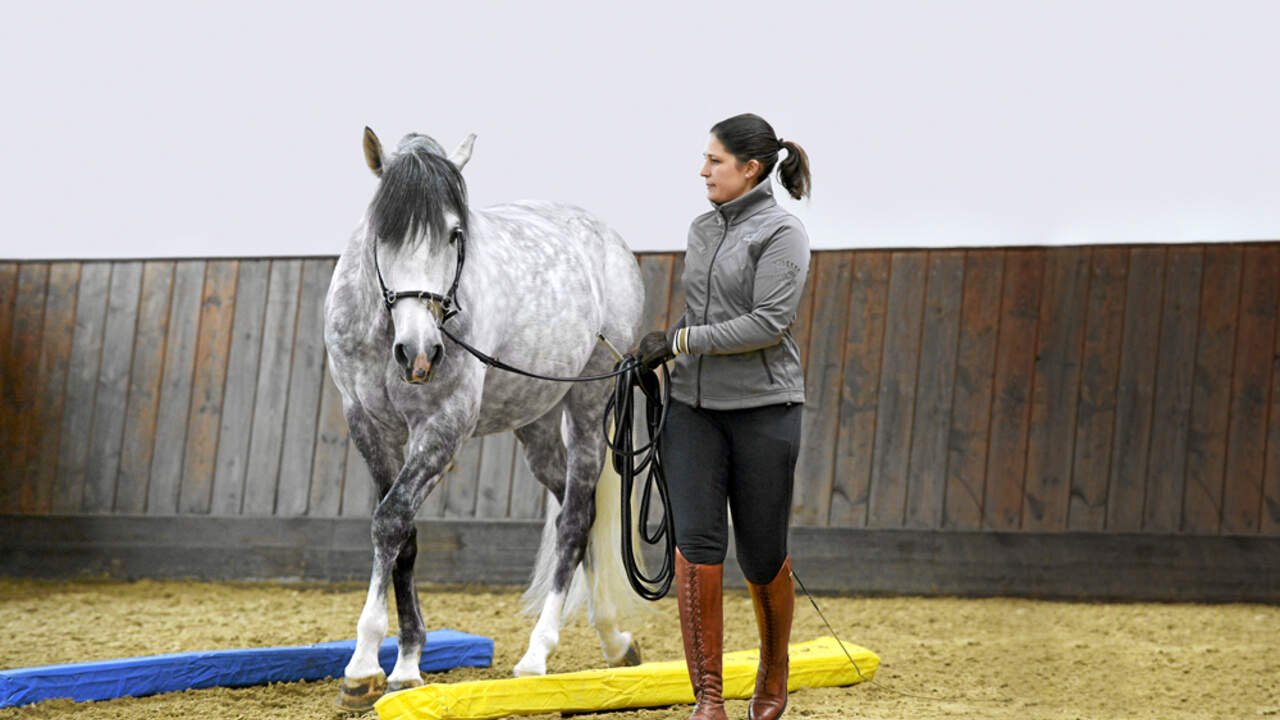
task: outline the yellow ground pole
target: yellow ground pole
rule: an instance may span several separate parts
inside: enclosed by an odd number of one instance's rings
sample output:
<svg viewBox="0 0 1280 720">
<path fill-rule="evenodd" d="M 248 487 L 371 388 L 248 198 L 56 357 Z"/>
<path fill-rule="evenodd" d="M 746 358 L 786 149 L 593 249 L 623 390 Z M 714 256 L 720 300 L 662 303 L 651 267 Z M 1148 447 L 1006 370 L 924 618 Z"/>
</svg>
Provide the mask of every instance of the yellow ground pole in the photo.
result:
<svg viewBox="0 0 1280 720">
<path fill-rule="evenodd" d="M 385 695 L 375 705 L 380 720 L 483 720 L 507 716 L 559 712 L 587 712 L 693 703 L 693 696 L 684 659 L 676 661 L 643 664 L 639 666 L 521 678 L 428 685 Z M 825 637 L 809 642 L 791 645 L 788 689 L 850 685 L 872 677 L 879 664 L 879 657 L 868 649 L 847 643 L 843 645 L 858 666 L 856 670 L 834 638 Z M 747 699 L 753 693 L 758 660 L 758 650 L 725 653 L 723 664 L 725 698 Z"/>
</svg>

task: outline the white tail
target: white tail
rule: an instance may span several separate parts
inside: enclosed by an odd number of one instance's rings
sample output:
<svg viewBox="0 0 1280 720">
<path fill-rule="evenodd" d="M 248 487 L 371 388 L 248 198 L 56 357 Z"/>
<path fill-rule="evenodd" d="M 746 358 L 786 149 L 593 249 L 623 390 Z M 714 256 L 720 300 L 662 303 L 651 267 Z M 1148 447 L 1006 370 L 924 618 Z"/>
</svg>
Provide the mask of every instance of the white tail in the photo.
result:
<svg viewBox="0 0 1280 720">
<path fill-rule="evenodd" d="M 595 492 L 595 519 L 589 534 L 585 561 L 594 571 L 590 588 L 581 565 L 576 569 L 565 599 L 561 618 L 566 624 L 582 608 L 589 592 L 591 597 L 589 622 L 595 625 L 597 618 L 619 620 L 657 611 L 652 605 L 635 594 L 627 578 L 622 560 L 621 537 L 621 479 L 612 466 L 611 457 L 608 453 Z M 556 520 L 561 506 L 548 490 L 546 515 L 532 582 L 522 598 L 523 613 L 536 616 L 540 612 L 551 589 L 556 560 Z M 638 530 L 633 526 L 627 529 L 632 535 L 633 546 L 639 547 Z M 633 496 L 631 503 L 634 517 L 637 501 Z"/>
</svg>

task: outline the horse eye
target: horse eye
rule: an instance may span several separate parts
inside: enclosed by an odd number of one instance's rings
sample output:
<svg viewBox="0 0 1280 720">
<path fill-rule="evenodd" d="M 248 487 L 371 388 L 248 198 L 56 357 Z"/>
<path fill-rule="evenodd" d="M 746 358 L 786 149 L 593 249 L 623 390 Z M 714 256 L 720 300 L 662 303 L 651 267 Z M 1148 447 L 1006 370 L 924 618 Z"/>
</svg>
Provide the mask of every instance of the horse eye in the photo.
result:
<svg viewBox="0 0 1280 720">
<path fill-rule="evenodd" d="M 450 239 L 450 243 L 454 243 L 462 237 L 462 232 L 461 228 L 455 227 L 452 231 Z"/>
</svg>

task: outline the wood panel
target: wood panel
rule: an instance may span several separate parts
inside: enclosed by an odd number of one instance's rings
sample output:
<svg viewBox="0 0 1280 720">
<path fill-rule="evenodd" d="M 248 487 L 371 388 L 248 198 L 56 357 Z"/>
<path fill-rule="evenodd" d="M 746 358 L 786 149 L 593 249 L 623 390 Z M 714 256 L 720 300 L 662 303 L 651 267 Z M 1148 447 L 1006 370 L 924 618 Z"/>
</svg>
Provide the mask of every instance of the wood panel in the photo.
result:
<svg viewBox="0 0 1280 720">
<path fill-rule="evenodd" d="M 1274 353 L 1277 295 L 1280 290 L 1280 245 L 1254 245 L 1245 248 L 1229 424 L 1221 527 L 1224 534 L 1250 534 L 1258 532 L 1260 528 L 1267 417 Z"/>
<path fill-rule="evenodd" d="M 484 437 L 479 465 L 477 495 L 475 517 L 485 519 L 499 519 L 507 517 L 509 507 L 516 443 L 515 436 L 511 431 Z"/>
<path fill-rule="evenodd" d="M 534 474 L 525 454 L 523 444 L 517 442 L 515 453 L 513 473 L 509 503 L 508 517 L 512 519 L 534 519 L 543 517 L 545 510 L 545 501 L 546 491 Z"/>
<path fill-rule="evenodd" d="M 447 471 L 440 487 L 436 488 L 436 493 L 443 491 L 444 504 L 442 510 L 442 516 L 452 518 L 475 518 L 477 498 L 477 484 L 484 438 L 472 437 L 466 441 L 455 457 L 451 470 Z"/>
<path fill-rule="evenodd" d="M 145 511 L 148 497 L 148 485 L 156 435 L 161 381 L 163 374 L 166 340 L 175 268 L 173 262 L 151 261 L 144 264 L 134 352 L 125 416 L 126 420 L 114 508 L 117 513 L 141 513 Z"/>
<path fill-rule="evenodd" d="M 167 339 L 154 453 L 151 461 L 150 482 L 147 494 L 147 513 L 152 514 L 169 514 L 177 512 L 187 436 L 193 373 L 200 336 L 201 303 L 205 285 L 206 263 L 199 260 L 179 261 L 176 267 Z"/>
<path fill-rule="evenodd" d="M 14 315 L 16 308 L 15 302 L 18 283 L 18 264 L 12 262 L 0 263 L 0 342 L 0 383 L 0 462 L 4 462 L 8 452 L 8 444 L 12 425 L 16 422 L 16 410 L 10 399 L 17 391 L 15 387 L 19 373 L 12 363 L 14 345 L 11 338 Z M 0 466 L 0 479 L 7 483 L 11 481 L 9 469 L 7 465 Z M 0 495 L 5 494 L 4 490 L 0 488 Z"/>
<path fill-rule="evenodd" d="M 1040 307 L 1038 340 L 1034 370 L 1022 523 L 1022 528 L 1028 530 L 1066 530 L 1067 524 L 1077 402 L 1079 394 L 1081 344 L 1088 295 L 1089 253 L 1083 247 L 1047 250 L 1043 299 Z"/>
<path fill-rule="evenodd" d="M 60 262 L 50 265 L 49 288 L 45 306 L 39 367 L 38 399 L 35 422 L 39 430 L 35 451 L 36 514 L 46 514 L 52 512 L 57 485 L 57 470 L 61 420 L 63 415 L 75 327 L 76 303 L 80 278 L 80 264 L 75 262 Z"/>
<path fill-rule="evenodd" d="M 1046 254 L 1041 250 L 1011 250 L 1006 252 L 1005 279 L 1001 305 L 992 400 L 987 470 L 984 486 L 983 527 L 1000 530 L 1017 530 L 1021 521 L 1034 362 Z"/>
<path fill-rule="evenodd" d="M 108 513 L 113 510 L 125 419 L 125 412 L 141 288 L 142 262 L 122 262 L 113 264 L 107 307 L 107 313 L 101 362 L 99 368 L 83 508 L 88 513 Z"/>
<path fill-rule="evenodd" d="M 1267 454 L 1264 469 L 1263 505 L 1262 509 L 1261 532 L 1267 535 L 1280 536 L 1280 320 L 1278 320 L 1274 345 L 1270 399 L 1268 414 L 1268 429 Z M 1275 312 L 1280 319 L 1280 304 Z"/>
<path fill-rule="evenodd" d="M 197 347 L 183 459 L 182 479 L 178 497 L 179 513 L 210 513 L 219 429 L 223 407 L 223 397 L 237 290 L 238 261 L 210 261 L 207 267 L 201 301 Z"/>
<path fill-rule="evenodd" d="M 915 402 L 911 432 L 911 446 L 908 472 L 905 526 L 915 528 L 937 529 L 942 526 L 947 474 L 948 445 L 955 385 L 957 350 L 965 271 L 964 251 L 933 251 L 928 254 L 929 263 Z"/>
<path fill-rule="evenodd" d="M 640 268 L 645 288 L 645 299 L 640 332 L 642 336 L 649 331 L 665 331 L 669 325 L 668 308 L 671 290 L 673 258 L 668 254 L 646 254 L 638 258 Z M 626 352 L 630 347 L 618 347 L 619 352 Z"/>
<path fill-rule="evenodd" d="M 7 376 L 1 400 L 6 407 L 3 438 L 0 442 L 0 457 L 7 480 L 0 484 L 0 512 L 29 514 L 35 512 L 36 488 L 33 470 L 28 461 L 35 454 L 30 451 L 39 432 L 35 424 L 36 391 L 39 379 L 39 359 L 44 312 L 49 278 L 49 265 L 44 263 L 23 263 L 18 269 L 16 292 L 14 296 L 10 335 L 5 336 L 11 347 L 3 371 Z"/>
<path fill-rule="evenodd" d="M 926 289 L 927 257 L 925 253 L 893 252 L 891 264 L 883 357 L 881 367 L 868 513 L 868 526 L 873 528 L 900 527 L 904 521 L 907 477 L 920 345 L 920 337 Z"/>
<path fill-rule="evenodd" d="M 668 303 L 667 314 L 669 326 L 675 324 L 680 318 L 685 309 L 685 299 L 683 275 L 685 266 L 685 254 L 681 252 L 673 255 L 670 297 Z"/>
<path fill-rule="evenodd" d="M 1003 294 L 1005 253 L 999 250 L 973 250 L 966 252 L 964 285 L 961 301 L 961 318 L 958 333 L 951 421 L 948 436 L 948 471 L 942 526 L 953 529 L 976 529 L 981 527 L 991 411 L 993 373 L 999 326 L 1001 298 Z"/>
<path fill-rule="evenodd" d="M 256 374 L 257 386 L 253 407 L 252 432 L 248 455 L 242 514 L 274 515 L 284 435 L 285 413 L 288 404 L 290 371 L 300 289 L 302 264 L 300 260 L 273 260 L 271 267 L 262 338 L 262 350 Z"/>
<path fill-rule="evenodd" d="M 212 514 L 232 515 L 241 513 L 252 426 L 267 299 L 267 287 L 271 261 L 256 260 L 239 262 L 231 342 L 219 429 L 211 509 Z"/>
<path fill-rule="evenodd" d="M 1111 531 L 1138 531 L 1141 526 L 1154 394 L 1154 386 L 1166 259 L 1166 248 L 1136 248 L 1131 251 L 1126 298 L 1125 319 L 1117 387 L 1115 424 L 1107 503 L 1107 529 Z"/>
<path fill-rule="evenodd" d="M 1145 531 L 1169 533 L 1178 531 L 1181 526 L 1189 421 L 1202 273 L 1203 247 L 1172 247 L 1168 252 L 1164 302 L 1161 318 L 1153 414 L 1142 527 Z"/>
<path fill-rule="evenodd" d="M 98 373 L 102 350 L 108 296 L 112 266 L 106 262 L 93 262 L 82 265 L 77 300 L 74 334 L 66 390 L 66 398 L 60 433 L 56 480 L 52 511 L 56 513 L 79 512 L 83 506 L 84 490 Z"/>
<path fill-rule="evenodd" d="M 297 327 L 292 345 L 292 363 L 290 374 L 281 462 L 275 507 L 275 514 L 283 516 L 306 515 L 311 481 L 317 422 L 324 372 L 325 351 L 323 334 L 324 324 L 324 297 L 334 268 L 331 260 L 307 260 L 303 263 Z"/>
<path fill-rule="evenodd" d="M 1115 424 L 1116 396 L 1125 314 L 1125 295 L 1128 282 L 1129 251 L 1122 248 L 1098 248 L 1091 251 L 1091 272 L 1081 360 L 1080 392 L 1077 407 L 1068 526 L 1072 530 L 1103 531 L 1106 526 L 1107 494 Z"/>
<path fill-rule="evenodd" d="M 325 371 L 324 375 L 313 465 L 310 475 L 311 486 L 309 494 L 308 515 L 318 517 L 335 517 L 340 516 L 346 471 L 348 432 L 343 412 L 341 395 L 329 373 Z"/>
<path fill-rule="evenodd" d="M 879 384 L 889 286 L 890 258 L 889 252 L 854 252 L 849 304 L 843 310 L 847 316 L 843 367 L 841 381 L 840 417 L 835 446 L 834 475 L 828 520 L 831 526 L 865 526 L 867 520 Z"/>
<path fill-rule="evenodd" d="M 370 518 L 379 499 L 375 484 L 366 463 L 353 442 L 349 440 L 348 445 L 345 466 L 346 475 L 344 480 L 341 513 L 342 517 L 357 517 Z M 437 487 L 433 495 L 442 492 L 442 488 Z"/>
<path fill-rule="evenodd" d="M 1182 523 L 1181 531 L 1193 533 L 1217 533 L 1220 527 L 1228 426 L 1243 253 L 1240 245 L 1208 246 L 1204 254 L 1191 403 L 1188 429 Z"/>
<path fill-rule="evenodd" d="M 815 287 L 812 316 L 813 330 L 808 348 L 805 375 L 806 400 L 803 410 L 801 445 L 794 477 L 792 516 L 796 525 L 827 525 L 833 486 L 834 458 L 833 449 L 837 439 L 841 394 L 841 374 L 843 370 L 847 310 L 850 292 L 852 252 L 823 252 L 814 254 L 815 267 L 810 283 Z"/>
</svg>

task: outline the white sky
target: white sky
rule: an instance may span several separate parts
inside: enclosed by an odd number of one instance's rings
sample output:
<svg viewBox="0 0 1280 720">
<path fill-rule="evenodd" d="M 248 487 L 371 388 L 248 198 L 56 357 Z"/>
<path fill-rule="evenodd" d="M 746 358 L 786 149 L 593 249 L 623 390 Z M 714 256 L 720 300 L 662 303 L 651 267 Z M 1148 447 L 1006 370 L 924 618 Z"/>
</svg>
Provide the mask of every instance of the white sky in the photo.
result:
<svg viewBox="0 0 1280 720">
<path fill-rule="evenodd" d="M 359 219 L 377 182 L 362 163 L 361 132 L 368 124 L 391 146 L 406 132 L 425 131 L 450 149 L 470 130 L 480 135 L 466 173 L 474 207 L 521 198 L 560 200 L 587 207 L 618 228 L 635 250 L 683 250 L 688 220 L 707 207 L 698 171 L 709 125 L 735 112 L 756 111 L 812 155 L 815 193 L 810 203 L 784 202 L 806 221 L 814 248 L 1161 242 L 1280 239 L 1280 2 L 949 2 L 874 3 L 684 2 L 215 3 L 63 2 L 5 3 L 0 11 L 0 187 L 5 219 L 0 258 L 56 258 L 337 254 Z"/>
</svg>

